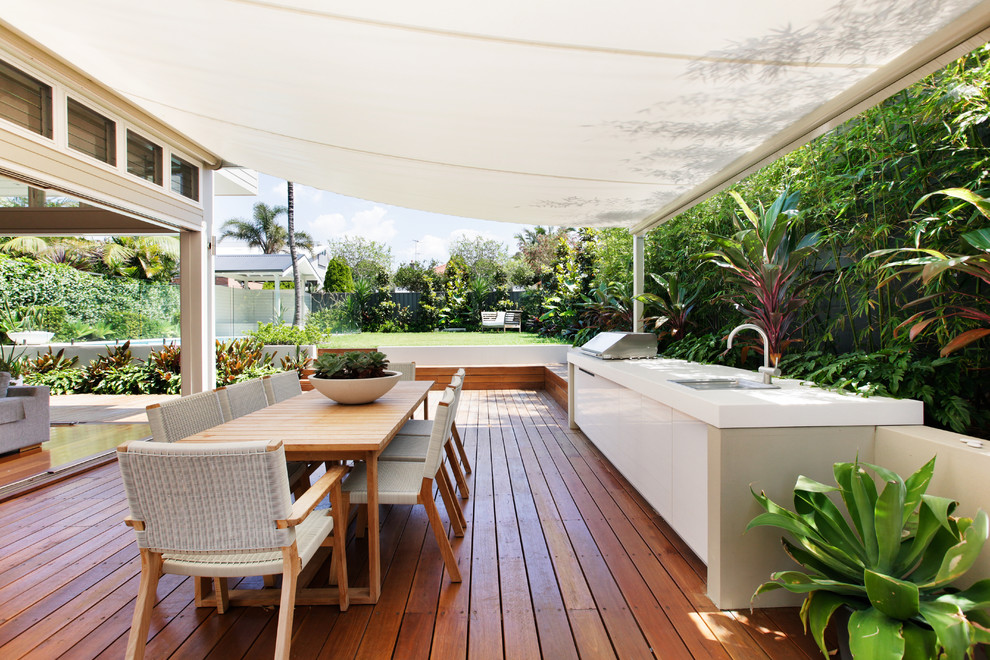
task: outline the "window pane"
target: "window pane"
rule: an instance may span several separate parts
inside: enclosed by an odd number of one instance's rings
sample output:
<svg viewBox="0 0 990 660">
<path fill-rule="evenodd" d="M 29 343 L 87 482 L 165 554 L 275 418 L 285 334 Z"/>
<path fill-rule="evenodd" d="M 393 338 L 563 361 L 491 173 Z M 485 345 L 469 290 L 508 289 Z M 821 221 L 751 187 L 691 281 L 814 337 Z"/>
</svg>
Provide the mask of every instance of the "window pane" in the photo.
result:
<svg viewBox="0 0 990 660">
<path fill-rule="evenodd" d="M 0 116 L 45 137 L 52 138 L 52 88 L 4 62 L 0 60 Z"/>
<path fill-rule="evenodd" d="M 129 130 L 127 130 L 127 171 L 134 175 L 160 185 L 162 181 L 162 147 Z"/>
<path fill-rule="evenodd" d="M 173 191 L 179 194 L 198 201 L 199 197 L 198 186 L 198 178 L 199 172 L 198 168 L 177 156 L 172 155 L 171 160 L 171 185 Z"/>
<path fill-rule="evenodd" d="M 68 144 L 72 148 L 111 165 L 116 166 L 115 122 L 69 98 L 67 106 L 68 114 Z"/>
</svg>

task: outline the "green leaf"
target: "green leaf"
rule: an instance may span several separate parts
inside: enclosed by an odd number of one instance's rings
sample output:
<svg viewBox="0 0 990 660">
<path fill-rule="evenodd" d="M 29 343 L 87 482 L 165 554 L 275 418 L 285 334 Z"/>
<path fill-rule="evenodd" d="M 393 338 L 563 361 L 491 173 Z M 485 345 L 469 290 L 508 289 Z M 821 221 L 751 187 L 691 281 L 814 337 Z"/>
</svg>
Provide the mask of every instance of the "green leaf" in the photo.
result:
<svg viewBox="0 0 990 660">
<path fill-rule="evenodd" d="M 829 653 L 824 641 L 824 632 L 835 610 L 846 603 L 846 599 L 834 593 L 823 591 L 810 593 L 802 607 L 803 618 L 806 623 L 806 632 L 809 627 L 813 638 L 824 655 L 829 658 Z"/>
<path fill-rule="evenodd" d="M 983 228 L 965 233 L 961 236 L 965 241 L 975 248 L 986 252 L 990 252 L 990 228 Z"/>
<path fill-rule="evenodd" d="M 763 589 L 772 583 L 780 586 L 772 588 L 783 588 L 794 593 L 808 593 L 813 591 L 822 590 L 852 596 L 865 597 L 866 593 L 865 588 L 859 585 L 812 576 L 796 571 L 782 571 L 773 574 L 771 579 L 780 581 L 765 583 L 758 589 L 757 594 L 771 589 Z"/>
<path fill-rule="evenodd" d="M 854 658 L 870 660 L 901 660 L 904 654 L 904 645 L 905 641 L 901 633 L 902 623 L 889 618 L 875 608 L 855 611 L 851 614 L 849 623 L 850 645 L 850 650 Z"/>
<path fill-rule="evenodd" d="M 903 523 L 907 524 L 908 516 L 917 509 L 933 475 L 936 458 L 934 455 L 930 460 L 905 480 L 906 492 L 904 507 L 904 518 Z"/>
<path fill-rule="evenodd" d="M 920 608 L 921 614 L 925 621 L 934 630 L 939 642 L 944 649 L 947 660 L 962 660 L 970 646 L 970 625 L 965 616 L 958 607 L 950 603 L 942 602 L 922 602 Z"/>
<path fill-rule="evenodd" d="M 967 572 L 977 558 L 990 532 L 990 525 L 986 512 L 980 510 L 972 524 L 965 529 L 962 541 L 948 550 L 944 557 L 940 568 L 934 579 L 929 583 L 921 585 L 922 588 L 929 589 L 941 587 L 951 583 Z"/>
<path fill-rule="evenodd" d="M 854 519 L 858 518 L 861 526 L 861 535 L 867 554 L 869 565 L 877 565 L 879 553 L 878 542 L 875 525 L 875 514 L 877 498 L 875 484 L 872 478 L 861 466 L 857 465 L 852 475 L 851 490 L 852 507 L 850 511 L 851 515 L 855 510 Z"/>
<path fill-rule="evenodd" d="M 981 610 L 990 608 L 990 579 L 984 579 L 975 583 L 965 590 L 948 594 L 944 594 L 935 599 L 935 602 L 943 602 L 950 603 L 958 607 L 964 612 L 977 609 Z"/>
<path fill-rule="evenodd" d="M 937 637 L 934 631 L 920 627 L 911 622 L 905 622 L 902 628 L 902 635 L 905 641 L 905 647 L 904 660 L 930 660 L 936 657 Z"/>
<path fill-rule="evenodd" d="M 892 619 L 905 620 L 917 615 L 919 611 L 919 588 L 914 583 L 902 581 L 867 569 L 864 573 L 864 580 L 868 597 L 875 608 Z"/>
<path fill-rule="evenodd" d="M 896 560 L 900 547 L 902 537 L 901 533 L 904 522 L 904 503 L 906 495 L 905 485 L 901 480 L 888 481 L 877 501 L 875 512 L 875 526 L 878 550 L 877 570 L 883 573 L 888 572 Z"/>
</svg>

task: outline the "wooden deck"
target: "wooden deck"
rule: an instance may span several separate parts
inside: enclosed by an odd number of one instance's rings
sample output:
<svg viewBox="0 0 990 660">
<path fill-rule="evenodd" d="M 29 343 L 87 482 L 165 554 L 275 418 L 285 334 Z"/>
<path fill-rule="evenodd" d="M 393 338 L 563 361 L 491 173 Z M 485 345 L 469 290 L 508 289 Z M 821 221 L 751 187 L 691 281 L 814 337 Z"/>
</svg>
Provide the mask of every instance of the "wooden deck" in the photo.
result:
<svg viewBox="0 0 990 660">
<path fill-rule="evenodd" d="M 795 609 L 718 612 L 704 595 L 705 567 L 581 434 L 568 430 L 564 413 L 545 392 L 529 390 L 464 391 L 458 422 L 473 464 L 470 499 L 462 502 L 469 525 L 465 537 L 452 542 L 465 580 L 450 584 L 421 507 L 384 506 L 382 520 L 383 593 L 377 606 L 353 606 L 343 614 L 334 607 L 297 607 L 292 657 L 305 658 L 739 658 L 819 658 L 821 653 L 803 633 Z M 116 465 L 107 465 L 0 504 L 0 658 L 122 658 L 138 585 L 139 559 L 132 532 L 121 523 L 127 509 Z M 151 658 L 265 658 L 273 652 L 276 620 L 273 609 L 238 607 L 223 615 L 194 605 L 190 580 L 166 575 L 159 586 L 148 649 Z M 366 550 L 350 538 L 348 562 L 353 583 L 366 574 Z"/>
</svg>

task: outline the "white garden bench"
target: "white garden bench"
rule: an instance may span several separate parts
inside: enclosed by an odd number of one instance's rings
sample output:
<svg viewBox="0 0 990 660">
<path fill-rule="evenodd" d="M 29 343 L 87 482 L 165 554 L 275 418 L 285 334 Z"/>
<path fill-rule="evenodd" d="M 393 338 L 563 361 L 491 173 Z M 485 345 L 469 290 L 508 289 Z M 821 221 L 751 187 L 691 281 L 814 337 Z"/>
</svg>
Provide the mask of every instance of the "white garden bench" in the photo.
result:
<svg viewBox="0 0 990 660">
<path fill-rule="evenodd" d="M 522 326 L 521 322 L 522 318 L 522 312 L 518 310 L 512 310 L 508 311 L 481 311 L 481 325 L 482 329 L 489 328 L 496 328 L 504 330 L 507 328 L 516 329 L 521 332 Z"/>
</svg>

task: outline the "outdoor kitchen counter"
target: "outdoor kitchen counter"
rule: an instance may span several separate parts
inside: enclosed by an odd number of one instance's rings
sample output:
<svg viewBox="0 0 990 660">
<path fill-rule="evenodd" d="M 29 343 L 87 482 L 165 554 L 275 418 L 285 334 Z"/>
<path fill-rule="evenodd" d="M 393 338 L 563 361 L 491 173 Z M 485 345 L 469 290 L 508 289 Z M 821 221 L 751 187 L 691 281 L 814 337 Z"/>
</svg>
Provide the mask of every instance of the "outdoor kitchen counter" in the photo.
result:
<svg viewBox="0 0 990 660">
<path fill-rule="evenodd" d="M 749 390 L 695 390 L 670 380 L 734 378 L 762 381 L 762 375 L 756 372 L 716 365 L 708 365 L 672 359 L 601 360 L 576 350 L 568 352 L 568 362 L 576 368 L 601 376 L 717 428 L 752 428 L 923 424 L 923 405 L 921 401 L 874 396 L 870 397 L 834 392 L 802 384 L 797 380 L 775 377 L 774 382 L 781 389 Z"/>
<path fill-rule="evenodd" d="M 790 502 L 798 474 L 829 484 L 836 461 L 874 461 L 877 429 L 923 424 L 922 402 L 838 393 L 803 385 L 794 380 L 775 379 L 781 390 L 695 390 L 669 380 L 739 378 L 762 381 L 760 373 L 671 359 L 601 360 L 573 349 L 569 354 L 568 411 L 572 428 L 579 428 L 707 566 L 707 595 L 722 609 L 746 609 L 757 586 L 773 572 L 793 567 L 781 546 L 779 529 L 759 528 L 746 532 L 746 524 L 761 512 L 749 490 L 764 491 L 776 502 Z M 779 590 L 761 595 L 756 605 L 766 607 L 798 604 L 801 597 Z"/>
</svg>

